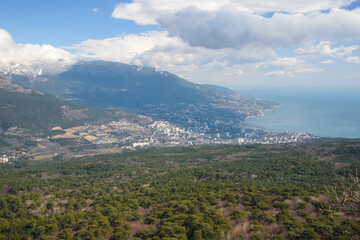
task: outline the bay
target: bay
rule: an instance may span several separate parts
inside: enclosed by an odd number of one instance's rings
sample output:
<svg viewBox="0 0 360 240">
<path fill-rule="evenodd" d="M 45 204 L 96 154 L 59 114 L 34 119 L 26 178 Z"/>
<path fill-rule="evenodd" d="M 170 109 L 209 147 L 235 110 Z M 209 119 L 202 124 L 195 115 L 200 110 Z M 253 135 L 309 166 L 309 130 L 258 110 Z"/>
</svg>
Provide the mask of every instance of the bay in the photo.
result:
<svg viewBox="0 0 360 240">
<path fill-rule="evenodd" d="M 240 95 L 268 100 L 274 101 L 281 104 L 279 108 L 266 112 L 265 116 L 246 119 L 246 123 L 253 127 L 276 132 L 293 131 L 310 133 L 317 136 L 328 137 L 360 138 L 360 87 L 255 87 L 242 87 L 237 91 Z"/>
</svg>

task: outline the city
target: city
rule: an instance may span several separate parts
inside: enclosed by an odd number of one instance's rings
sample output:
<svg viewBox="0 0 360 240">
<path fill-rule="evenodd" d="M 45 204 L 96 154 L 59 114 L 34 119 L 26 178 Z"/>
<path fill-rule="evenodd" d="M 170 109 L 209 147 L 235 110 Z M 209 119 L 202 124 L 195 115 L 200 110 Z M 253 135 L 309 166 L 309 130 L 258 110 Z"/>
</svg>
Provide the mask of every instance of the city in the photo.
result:
<svg viewBox="0 0 360 240">
<path fill-rule="evenodd" d="M 53 128 L 52 131 L 59 134 L 45 138 L 33 137 L 21 147 L 13 148 L 7 148 L 0 153 L 2 157 L 0 162 L 6 163 L 10 160 L 28 159 L 33 160 L 41 160 L 52 159 L 57 156 L 70 157 L 75 157 L 94 154 L 94 152 L 106 153 L 111 152 L 120 152 L 124 150 L 132 150 L 144 148 L 205 145 L 224 144 L 266 144 L 293 143 L 304 142 L 316 138 L 315 136 L 305 133 L 291 132 L 277 133 L 260 130 L 248 129 L 244 128 L 242 132 L 242 137 L 234 138 L 230 138 L 230 133 L 220 134 L 221 133 L 210 134 L 195 131 L 179 127 L 166 121 L 155 121 L 147 117 L 143 117 L 146 123 L 135 123 L 126 119 L 122 119 L 118 121 L 112 121 L 107 124 L 103 124 L 99 125 L 91 124 L 64 129 L 58 126 Z M 8 133 L 13 136 L 17 133 L 13 131 Z M 23 134 L 19 130 L 18 134 Z"/>
</svg>

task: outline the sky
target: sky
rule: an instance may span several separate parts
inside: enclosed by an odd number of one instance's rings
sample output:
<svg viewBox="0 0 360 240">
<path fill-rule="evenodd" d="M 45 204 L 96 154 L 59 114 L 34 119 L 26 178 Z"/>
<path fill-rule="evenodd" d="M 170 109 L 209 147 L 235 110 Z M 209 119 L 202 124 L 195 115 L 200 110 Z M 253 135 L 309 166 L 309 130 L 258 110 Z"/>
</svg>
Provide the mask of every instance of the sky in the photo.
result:
<svg viewBox="0 0 360 240">
<path fill-rule="evenodd" d="M 258 0 L 137 0 L 129 1 L 107 0 L 0 0 L 0 67 L 18 66 L 22 64 L 35 71 L 39 75 L 56 71 L 62 71 L 77 61 L 97 59 L 153 67 L 174 73 L 192 82 L 214 84 L 225 86 L 360 86 L 360 0 L 274 0 L 270 1 Z M 50 62 L 53 67 L 38 67 Z"/>
</svg>

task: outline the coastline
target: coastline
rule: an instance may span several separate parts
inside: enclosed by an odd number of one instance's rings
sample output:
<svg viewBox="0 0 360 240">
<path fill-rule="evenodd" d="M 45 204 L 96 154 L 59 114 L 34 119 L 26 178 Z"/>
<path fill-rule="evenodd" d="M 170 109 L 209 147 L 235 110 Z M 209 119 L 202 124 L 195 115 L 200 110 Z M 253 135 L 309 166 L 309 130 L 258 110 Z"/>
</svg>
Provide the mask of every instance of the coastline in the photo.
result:
<svg viewBox="0 0 360 240">
<path fill-rule="evenodd" d="M 360 88 L 352 88 L 348 87 L 338 88 L 325 88 L 315 87 L 310 89 L 298 87 L 266 88 L 255 88 L 239 91 L 241 95 L 256 98 L 268 99 L 275 102 L 280 103 L 280 106 L 270 109 L 275 111 L 266 113 L 270 110 L 263 110 L 263 114 L 253 115 L 246 117 L 244 124 L 251 127 L 274 132 L 279 132 L 292 131 L 309 133 L 315 136 L 337 138 L 337 137 L 352 138 L 360 138 L 360 128 L 359 124 L 360 120 L 360 97 L 359 92 Z"/>
<path fill-rule="evenodd" d="M 275 110 L 283 106 L 279 103 L 277 104 L 279 105 L 273 106 L 272 107 L 267 109 L 262 109 L 258 111 L 260 112 L 256 115 L 249 115 L 244 118 L 247 119 L 259 117 L 263 117 L 267 114 L 264 113 L 269 112 Z"/>
</svg>

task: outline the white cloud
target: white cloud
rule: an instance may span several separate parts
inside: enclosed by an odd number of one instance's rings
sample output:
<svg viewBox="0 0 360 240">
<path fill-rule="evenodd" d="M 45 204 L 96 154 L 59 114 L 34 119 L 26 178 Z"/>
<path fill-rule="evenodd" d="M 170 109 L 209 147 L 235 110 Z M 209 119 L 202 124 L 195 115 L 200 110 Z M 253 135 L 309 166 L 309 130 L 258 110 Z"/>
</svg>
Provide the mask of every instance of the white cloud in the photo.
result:
<svg viewBox="0 0 360 240">
<path fill-rule="evenodd" d="M 355 50 L 359 49 L 359 46 L 355 45 L 349 46 L 345 46 L 333 47 L 334 43 L 333 43 L 329 41 L 322 41 L 318 44 L 313 46 L 309 46 L 301 48 L 296 49 L 294 53 L 305 54 L 318 54 L 334 58 L 344 58 L 344 57 L 352 55 Z"/>
<path fill-rule="evenodd" d="M 270 76 L 281 77 L 288 77 L 292 78 L 296 76 L 295 75 L 293 72 L 288 72 L 281 70 L 277 71 L 271 71 L 266 73 L 265 76 L 270 77 Z"/>
<path fill-rule="evenodd" d="M 326 60 L 319 62 L 322 64 L 330 64 L 334 62 L 332 59 L 328 59 L 330 60 Z"/>
<path fill-rule="evenodd" d="M 239 76 L 244 74 L 243 70 L 241 70 L 238 66 L 234 65 L 233 70 L 234 71 L 230 71 L 226 73 L 225 72 L 225 76 Z"/>
<path fill-rule="evenodd" d="M 292 65 L 289 67 L 284 67 L 284 69 L 276 70 L 269 71 L 264 74 L 265 77 L 272 77 L 285 79 L 288 78 L 293 78 L 293 79 L 297 78 L 299 74 L 306 73 L 314 73 L 321 72 L 324 70 L 322 69 L 316 68 L 311 66 L 310 64 L 306 64 L 302 61 L 297 61 L 302 63 L 300 63 L 296 65 Z"/>
<path fill-rule="evenodd" d="M 258 63 L 256 66 L 256 68 L 261 68 L 278 67 L 284 67 L 289 68 L 299 66 L 304 66 L 305 63 L 304 60 L 296 58 L 290 57 L 277 57 L 279 58 L 272 59 L 265 62 Z"/>
<path fill-rule="evenodd" d="M 96 13 L 100 10 L 98 8 L 94 8 L 92 11 L 92 12 Z"/>
<path fill-rule="evenodd" d="M 331 9 L 337 9 L 341 7 L 346 6 L 355 1 L 356 0 L 319 0 L 315 1 L 309 0 L 299 0 L 290 2 L 286 0 L 274 0 L 270 1 L 256 0 L 244 0 L 240 1 L 236 0 L 168 0 L 134 0 L 130 3 L 122 3 L 118 4 L 112 14 L 113 17 L 123 19 L 132 20 L 139 24 L 158 24 L 157 20 L 164 14 L 168 13 L 173 14 L 191 6 L 195 7 L 203 11 L 215 11 L 223 7 L 228 6 L 236 10 L 240 10 L 255 13 L 279 12 L 296 13 L 294 14 L 302 13 L 306 13 Z"/>
<path fill-rule="evenodd" d="M 236 50 L 230 49 L 208 49 L 201 47 L 192 47 L 178 37 L 169 37 L 167 33 L 163 31 L 153 31 L 138 35 L 134 34 L 127 35 L 101 40 L 88 40 L 72 47 L 80 50 L 80 57 L 93 58 L 121 62 L 138 65 L 155 67 L 172 72 L 193 81 L 206 83 L 209 79 L 209 76 L 219 78 L 222 74 L 222 78 L 225 82 L 224 76 L 234 78 L 239 77 L 243 70 L 240 65 L 242 63 L 263 61 L 276 56 L 272 49 L 256 46 L 249 46 L 248 48 Z M 207 73 L 208 77 L 205 77 Z"/>
<path fill-rule="evenodd" d="M 277 48 L 290 46 L 308 41 L 355 39 L 360 38 L 360 28 L 353 27 L 360 24 L 360 8 L 350 11 L 339 8 L 353 2 L 349 0 L 338 1 L 334 0 L 322 0 L 318 1 L 300 0 L 290 4 L 284 0 L 267 1 L 253 0 L 238 1 L 232 0 L 212 0 L 208 1 L 202 0 L 195 1 L 189 0 L 136 0 L 131 3 L 121 3 L 115 9 L 112 16 L 118 18 L 133 20 L 140 24 L 158 24 L 174 36 L 178 36 L 193 46 L 202 46 L 208 48 L 240 48 L 245 47 L 249 44 L 254 44 Z M 262 17 L 259 13 L 276 12 L 271 18 Z M 321 11 L 330 9 L 329 13 Z"/>
<path fill-rule="evenodd" d="M 345 60 L 349 63 L 353 63 L 360 64 L 360 58 L 358 56 L 352 56 L 354 57 L 349 57 Z"/>
<path fill-rule="evenodd" d="M 297 73 L 311 73 L 322 72 L 323 70 L 324 69 L 317 68 L 315 67 L 311 64 L 304 61 L 303 59 L 299 58 L 292 58 L 288 57 L 280 58 L 280 57 L 275 59 L 260 63 L 259 63 L 254 67 L 257 69 L 279 69 L 277 70 L 273 70 L 269 72 L 265 73 L 265 76 L 280 76 L 295 77 Z"/>
<path fill-rule="evenodd" d="M 359 49 L 358 45 L 343 46 L 345 45 L 336 46 L 335 47 L 336 43 L 328 41 L 322 41 L 316 45 L 312 45 L 296 49 L 295 53 L 299 54 L 303 54 L 303 56 L 309 56 L 313 58 L 323 58 L 321 57 L 331 58 L 333 59 L 331 59 L 320 61 L 321 64 L 330 64 L 334 62 L 334 59 L 340 60 L 349 63 L 360 63 L 359 57 L 357 56 L 353 56 L 354 52 Z"/>
<path fill-rule="evenodd" d="M 275 48 L 281 48 L 303 43 L 308 41 L 356 39 L 360 37 L 360 28 L 354 28 L 354 25 L 360 25 L 360 9 L 352 11 L 342 10 L 335 10 L 328 13 L 317 12 L 309 14 L 292 14 L 278 13 L 274 14 L 272 18 L 266 18 L 246 11 L 242 11 L 227 7 L 222 8 L 216 11 L 208 12 L 194 7 L 190 7 L 173 14 L 163 15 L 158 21 L 161 27 L 165 28 L 171 35 L 178 36 L 188 42 L 193 46 L 203 46 L 207 48 L 240 48 L 245 47 L 250 43 Z"/>
<path fill-rule="evenodd" d="M 283 58 L 278 58 L 269 62 L 269 64 L 273 65 L 274 66 L 289 66 L 287 67 L 296 66 L 294 65 L 298 64 L 299 60 L 296 58 L 285 57 Z"/>
<path fill-rule="evenodd" d="M 311 73 L 322 72 L 323 70 L 324 69 L 317 68 L 310 66 L 308 67 L 302 66 L 299 67 L 294 70 L 294 72 L 299 73 Z"/>
<path fill-rule="evenodd" d="M 5 29 L 0 29 L 0 72 L 6 73 L 15 70 L 19 73 L 31 75 L 37 75 L 49 73 L 61 72 L 76 61 L 76 57 L 64 50 L 48 45 L 26 44 L 18 44 L 14 42 L 10 34 Z"/>
<path fill-rule="evenodd" d="M 155 32 L 149 32 L 138 35 L 132 34 L 112 38 L 97 40 L 88 40 L 84 41 L 79 44 L 73 46 L 72 48 L 80 50 L 84 53 L 82 56 L 97 58 L 105 60 L 128 63 L 131 63 L 135 57 L 139 55 L 152 49 L 156 45 L 167 45 L 173 42 L 177 42 L 177 39 L 173 38 L 167 38 L 166 33 L 154 31 Z M 93 56 L 87 54 L 91 53 Z"/>
</svg>

